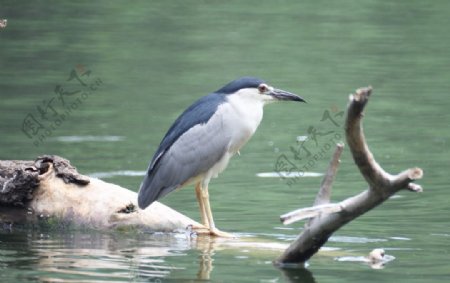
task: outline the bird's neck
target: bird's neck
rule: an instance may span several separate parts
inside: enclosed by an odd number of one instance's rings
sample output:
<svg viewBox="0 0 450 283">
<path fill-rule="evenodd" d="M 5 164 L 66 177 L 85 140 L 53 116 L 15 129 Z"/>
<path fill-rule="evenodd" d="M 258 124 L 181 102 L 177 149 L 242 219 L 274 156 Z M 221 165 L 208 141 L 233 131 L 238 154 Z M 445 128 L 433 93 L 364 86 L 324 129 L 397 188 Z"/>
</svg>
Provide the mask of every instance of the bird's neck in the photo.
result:
<svg viewBox="0 0 450 283">
<path fill-rule="evenodd" d="M 263 115 L 263 109 L 264 103 L 261 101 L 256 101 L 253 99 L 249 99 L 246 97 L 241 96 L 237 96 L 232 95 L 228 99 L 232 116 L 234 117 L 231 122 L 232 126 L 233 137 L 230 146 L 231 146 L 230 150 L 235 153 L 248 141 L 255 132 L 259 125 L 262 119 Z"/>
<path fill-rule="evenodd" d="M 263 110 L 264 102 L 252 99 L 245 96 L 237 95 L 233 95 L 228 98 L 229 102 L 239 117 L 240 122 L 247 125 L 251 129 L 253 134 L 259 125 L 262 119 L 263 115 Z"/>
</svg>

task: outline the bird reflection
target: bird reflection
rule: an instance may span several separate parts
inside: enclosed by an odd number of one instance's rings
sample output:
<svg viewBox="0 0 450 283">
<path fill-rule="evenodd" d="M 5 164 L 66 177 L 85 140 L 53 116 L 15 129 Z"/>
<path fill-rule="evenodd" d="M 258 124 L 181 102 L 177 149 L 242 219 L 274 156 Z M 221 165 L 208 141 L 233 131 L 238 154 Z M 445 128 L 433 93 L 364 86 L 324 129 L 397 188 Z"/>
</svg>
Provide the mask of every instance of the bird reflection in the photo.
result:
<svg viewBox="0 0 450 283">
<path fill-rule="evenodd" d="M 215 248 L 214 238 L 208 237 L 201 237 L 196 239 L 195 243 L 195 247 L 199 252 L 199 268 L 197 274 L 197 279 L 204 280 L 210 280 L 210 275 L 213 269 L 213 259 Z"/>
</svg>

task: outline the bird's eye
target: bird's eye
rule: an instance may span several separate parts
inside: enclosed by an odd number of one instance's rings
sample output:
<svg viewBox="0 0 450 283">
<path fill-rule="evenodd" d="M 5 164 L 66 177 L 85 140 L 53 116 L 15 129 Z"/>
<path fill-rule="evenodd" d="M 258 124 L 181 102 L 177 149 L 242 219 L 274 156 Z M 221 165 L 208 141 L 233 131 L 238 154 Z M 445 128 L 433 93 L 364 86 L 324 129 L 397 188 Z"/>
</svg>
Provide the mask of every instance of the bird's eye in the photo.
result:
<svg viewBox="0 0 450 283">
<path fill-rule="evenodd" d="M 268 88 L 267 85 L 263 84 L 262 84 L 258 86 L 258 89 L 261 94 L 265 94 L 263 93 L 267 92 Z"/>
</svg>

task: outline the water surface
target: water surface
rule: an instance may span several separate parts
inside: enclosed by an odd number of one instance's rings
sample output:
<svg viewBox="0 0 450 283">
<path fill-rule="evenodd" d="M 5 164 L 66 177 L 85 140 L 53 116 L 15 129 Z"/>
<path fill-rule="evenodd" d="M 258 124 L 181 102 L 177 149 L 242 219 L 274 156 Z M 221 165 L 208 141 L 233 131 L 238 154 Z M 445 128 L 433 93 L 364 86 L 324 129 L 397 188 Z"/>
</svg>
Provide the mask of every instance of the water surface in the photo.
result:
<svg viewBox="0 0 450 283">
<path fill-rule="evenodd" d="M 210 3 L 202 1 L 181 1 L 66 3 L 54 2 L 48 3 L 5 1 L 0 2 L 0 18 L 8 18 L 8 26 L 0 32 L 0 105 L 0 159 L 33 159 L 40 154 L 57 154 L 69 159 L 82 173 L 100 177 L 136 191 L 149 160 L 170 124 L 192 101 L 240 76 L 251 75 L 263 78 L 275 86 L 300 94 L 309 104 L 281 103 L 267 106 L 262 124 L 256 134 L 220 177 L 212 181 L 210 191 L 214 215 L 219 228 L 242 236 L 262 239 L 278 247 L 274 249 L 223 246 L 206 239 L 187 239 L 184 235 L 170 236 L 128 233 L 37 228 L 33 229 L 5 228 L 0 234 L 0 277 L 2 282 L 50 281 L 83 282 L 126 281 L 149 282 L 206 279 L 216 282 L 360 282 L 449 282 L 450 227 L 448 198 L 449 116 L 448 82 L 450 77 L 449 1 L 366 1 L 310 1 L 233 1 Z M 345 110 L 348 94 L 356 88 L 371 84 L 374 88 L 374 95 L 368 107 L 364 125 L 369 143 L 379 162 L 392 174 L 415 165 L 425 169 L 424 194 L 402 193 L 339 231 L 326 245 L 338 251 L 322 253 L 310 260 L 308 270 L 280 271 L 270 263 L 281 253 L 281 247 L 294 239 L 302 224 L 283 227 L 278 221 L 279 214 L 312 204 L 321 177 L 300 177 L 296 179 L 262 178 L 256 174 L 274 172 L 277 160 L 283 155 L 297 167 L 308 166 L 308 172 L 324 173 L 331 151 L 323 148 L 343 135 L 341 111 Z M 334 188 L 333 198 L 339 201 L 366 188 L 346 149 Z M 383 248 L 395 258 L 381 271 L 359 262 L 340 262 L 333 259 L 340 256 L 364 256 L 375 248 Z M 193 189 L 187 188 L 163 198 L 163 202 L 195 219 L 199 217 Z M 322 158 L 310 165 L 306 151 L 295 151 L 315 128 L 317 141 L 309 140 L 304 144 L 313 155 L 324 151 Z M 23 127 L 30 122 L 40 123 L 46 136 L 42 139 Z M 49 105 L 66 119 L 57 122 Z M 328 113 L 333 120 L 323 118 Z"/>
</svg>

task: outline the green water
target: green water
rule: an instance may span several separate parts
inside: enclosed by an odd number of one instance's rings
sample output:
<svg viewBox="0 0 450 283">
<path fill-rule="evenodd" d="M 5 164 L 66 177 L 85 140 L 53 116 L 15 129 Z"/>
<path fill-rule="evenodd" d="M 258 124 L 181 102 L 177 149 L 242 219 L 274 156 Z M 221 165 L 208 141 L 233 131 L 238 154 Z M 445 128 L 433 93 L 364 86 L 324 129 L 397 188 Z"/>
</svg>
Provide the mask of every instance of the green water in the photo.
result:
<svg viewBox="0 0 450 283">
<path fill-rule="evenodd" d="M 44 229 L 3 229 L 0 234 L 0 278 L 2 282 L 48 281 L 65 282 L 121 281 L 156 282 L 205 279 L 219 282 L 450 282 L 450 235 L 448 173 L 449 118 L 450 40 L 450 1 L 440 1 L 162 1 L 30 2 L 1 0 L 0 17 L 8 19 L 8 26 L 0 31 L 0 159 L 33 159 L 40 154 L 57 154 L 69 159 L 81 171 L 137 191 L 142 178 L 139 171 L 143 171 L 164 134 L 175 118 L 195 99 L 240 76 L 249 75 L 261 77 L 275 86 L 300 94 L 309 104 L 282 103 L 266 107 L 264 119 L 256 134 L 220 177 L 211 181 L 210 192 L 215 221 L 221 229 L 246 237 L 258 237 L 277 244 L 286 244 L 293 240 L 302 224 L 283 227 L 278 221 L 279 214 L 312 204 L 321 178 L 305 177 L 295 181 L 257 177 L 258 173 L 273 172 L 277 160 L 282 153 L 299 168 L 309 163 L 305 150 L 297 161 L 290 148 L 298 148 L 297 136 L 307 136 L 309 126 L 317 130 L 317 146 L 311 139 L 305 144 L 314 155 L 321 151 L 332 135 L 342 135 L 341 117 L 335 117 L 338 126 L 321 119 L 327 109 L 332 116 L 345 109 L 348 93 L 361 86 L 372 85 L 375 90 L 364 121 L 367 139 L 377 159 L 387 171 L 394 173 L 412 166 L 424 168 L 423 195 L 405 192 L 338 231 L 326 246 L 340 249 L 335 254 L 323 253 L 312 258 L 307 271 L 295 270 L 285 274 L 270 263 L 282 250 L 254 250 L 231 248 L 205 240 L 188 240 L 183 235 L 171 236 L 90 231 L 55 231 Z M 333 192 L 333 200 L 340 200 L 366 188 L 346 149 Z M 334 256 L 364 255 L 374 248 L 382 248 L 396 258 L 380 271 L 361 263 L 335 261 Z M 163 198 L 163 202 L 195 219 L 199 216 L 193 188 L 187 188 Z M 324 172 L 331 151 L 324 150 L 326 156 L 308 167 L 309 172 Z M 66 115 L 64 120 L 56 122 L 54 112 Z M 60 94 L 70 111 L 64 113 Z M 47 113 L 42 118 L 38 108 Z"/>
</svg>

